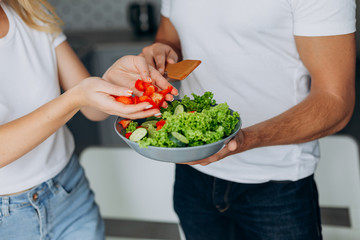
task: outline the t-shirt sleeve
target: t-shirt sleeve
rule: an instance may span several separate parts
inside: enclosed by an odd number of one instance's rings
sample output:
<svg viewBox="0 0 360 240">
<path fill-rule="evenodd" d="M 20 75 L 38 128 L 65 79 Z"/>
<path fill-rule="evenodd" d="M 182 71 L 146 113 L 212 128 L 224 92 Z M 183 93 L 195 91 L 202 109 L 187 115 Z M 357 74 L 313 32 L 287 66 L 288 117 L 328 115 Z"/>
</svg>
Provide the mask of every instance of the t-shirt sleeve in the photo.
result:
<svg viewBox="0 0 360 240">
<path fill-rule="evenodd" d="M 55 48 L 60 45 L 60 44 L 66 40 L 66 37 L 64 33 L 62 32 L 55 38 L 53 43 L 54 47 Z"/>
<path fill-rule="evenodd" d="M 326 36 L 348 34 L 356 31 L 356 0 L 292 0 L 292 5 L 294 21 L 294 35 L 301 36 Z"/>
<path fill-rule="evenodd" d="M 170 16 L 170 12 L 171 0 L 162 0 L 161 3 L 161 15 L 163 15 L 165 17 L 169 18 Z"/>
</svg>

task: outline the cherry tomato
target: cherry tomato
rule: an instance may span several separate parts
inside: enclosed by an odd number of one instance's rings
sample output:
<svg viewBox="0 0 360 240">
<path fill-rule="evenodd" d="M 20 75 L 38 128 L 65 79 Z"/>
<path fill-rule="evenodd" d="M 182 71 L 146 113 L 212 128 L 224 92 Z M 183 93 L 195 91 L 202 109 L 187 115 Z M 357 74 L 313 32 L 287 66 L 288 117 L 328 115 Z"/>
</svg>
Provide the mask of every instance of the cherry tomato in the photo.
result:
<svg viewBox="0 0 360 240">
<path fill-rule="evenodd" d="M 138 79 L 135 83 L 135 88 L 140 91 L 144 91 L 145 89 L 143 83 L 145 82 L 142 80 Z"/>
<path fill-rule="evenodd" d="M 138 96 L 134 96 L 133 99 L 133 103 L 135 104 L 139 103 L 139 97 Z"/>
<path fill-rule="evenodd" d="M 153 107 L 149 109 L 158 109 L 158 107 L 154 102 L 149 96 L 140 96 L 139 98 L 139 102 L 149 102 Z"/>
<path fill-rule="evenodd" d="M 119 120 L 119 125 L 120 123 L 125 130 L 129 125 L 131 121 L 130 119 L 124 119 L 120 121 Z"/>
<path fill-rule="evenodd" d="M 150 96 L 151 98 L 158 108 L 162 108 L 161 107 L 165 99 L 164 95 L 161 94 L 157 92 L 155 92 Z"/>
<path fill-rule="evenodd" d="M 147 96 L 151 96 L 155 91 L 156 93 L 156 87 L 153 85 L 149 85 L 145 90 L 143 94 L 143 95 Z"/>
<path fill-rule="evenodd" d="M 157 122 L 156 123 L 157 128 L 158 126 L 162 126 L 165 125 L 166 121 L 167 120 L 162 119 Z"/>
<path fill-rule="evenodd" d="M 165 96 L 165 95 L 170 93 L 172 91 L 173 87 L 173 85 L 172 87 L 171 85 L 166 88 L 168 89 L 165 89 L 159 92 L 161 94 Z"/>
<path fill-rule="evenodd" d="M 116 101 L 126 104 L 133 104 L 133 100 L 132 97 L 122 96 L 118 96 L 114 99 L 116 99 Z"/>
</svg>

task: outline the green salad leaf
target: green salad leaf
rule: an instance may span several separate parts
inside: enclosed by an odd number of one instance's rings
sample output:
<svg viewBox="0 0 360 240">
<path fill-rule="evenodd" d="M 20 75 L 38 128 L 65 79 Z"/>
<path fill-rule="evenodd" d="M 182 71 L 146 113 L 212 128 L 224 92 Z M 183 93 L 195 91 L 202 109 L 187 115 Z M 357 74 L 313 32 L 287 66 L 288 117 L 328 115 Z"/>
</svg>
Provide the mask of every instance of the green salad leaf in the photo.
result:
<svg viewBox="0 0 360 240">
<path fill-rule="evenodd" d="M 135 121 L 131 121 L 129 124 L 129 125 L 126 129 L 126 133 L 132 132 L 135 131 L 138 125 L 139 124 Z"/>
<path fill-rule="evenodd" d="M 169 104 L 168 108 L 162 110 L 162 117 L 166 122 L 161 128 L 155 131 L 152 129 L 151 134 L 149 134 L 138 142 L 140 147 L 145 148 L 149 146 L 168 147 L 177 147 L 176 143 L 169 138 L 169 133 L 176 132 L 186 137 L 188 141 L 187 146 L 197 146 L 216 142 L 230 135 L 239 121 L 239 112 L 233 112 L 232 115 L 227 103 L 221 103 L 217 105 L 215 100 L 213 98 L 213 93 L 209 92 L 205 92 L 204 95 L 200 96 L 192 93 L 193 100 L 186 96 L 180 101 L 175 100 Z M 175 108 L 180 104 L 184 106 L 184 111 L 175 115 L 174 112 Z M 138 124 L 130 125 L 126 130 L 127 133 L 129 128 L 133 129 L 137 127 Z"/>
</svg>

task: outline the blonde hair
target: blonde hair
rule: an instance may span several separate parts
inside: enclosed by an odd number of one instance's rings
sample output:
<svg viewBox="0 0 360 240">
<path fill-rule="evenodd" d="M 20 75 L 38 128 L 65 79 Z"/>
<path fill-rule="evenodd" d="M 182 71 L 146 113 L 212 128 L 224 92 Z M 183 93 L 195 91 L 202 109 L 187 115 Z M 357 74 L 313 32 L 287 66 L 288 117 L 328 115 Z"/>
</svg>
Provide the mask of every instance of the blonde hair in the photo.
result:
<svg viewBox="0 0 360 240">
<path fill-rule="evenodd" d="M 63 25 L 63 21 L 59 18 L 55 11 L 53 6 L 45 0 L 2 0 L 13 8 L 26 24 L 30 27 L 40 31 L 51 33 L 57 35 L 62 31 L 61 26 Z"/>
</svg>

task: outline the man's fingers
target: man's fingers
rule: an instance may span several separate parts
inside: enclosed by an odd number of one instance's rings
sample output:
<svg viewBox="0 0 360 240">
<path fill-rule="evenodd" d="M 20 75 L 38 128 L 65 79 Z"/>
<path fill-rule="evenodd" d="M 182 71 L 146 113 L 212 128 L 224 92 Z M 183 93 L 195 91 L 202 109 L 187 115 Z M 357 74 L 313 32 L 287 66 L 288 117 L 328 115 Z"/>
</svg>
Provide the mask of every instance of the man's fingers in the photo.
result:
<svg viewBox="0 0 360 240">
<path fill-rule="evenodd" d="M 168 63 L 173 64 L 177 62 L 178 61 L 178 57 L 176 53 L 175 52 L 171 50 L 168 55 L 166 60 L 167 62 Z"/>
<path fill-rule="evenodd" d="M 237 142 L 235 139 L 232 139 L 227 145 L 227 146 L 230 152 L 231 151 L 235 151 L 237 148 L 238 147 Z"/>
<path fill-rule="evenodd" d="M 183 164 L 191 165 L 195 165 L 199 164 L 203 166 L 205 166 L 209 164 L 220 160 L 230 155 L 231 151 L 229 149 L 227 145 L 225 147 L 215 154 L 207 158 L 200 160 L 190 162 L 182 163 Z"/>
<path fill-rule="evenodd" d="M 157 70 L 163 75 L 165 71 L 165 55 L 163 51 L 155 51 L 154 58 L 155 63 L 156 67 Z"/>
</svg>

